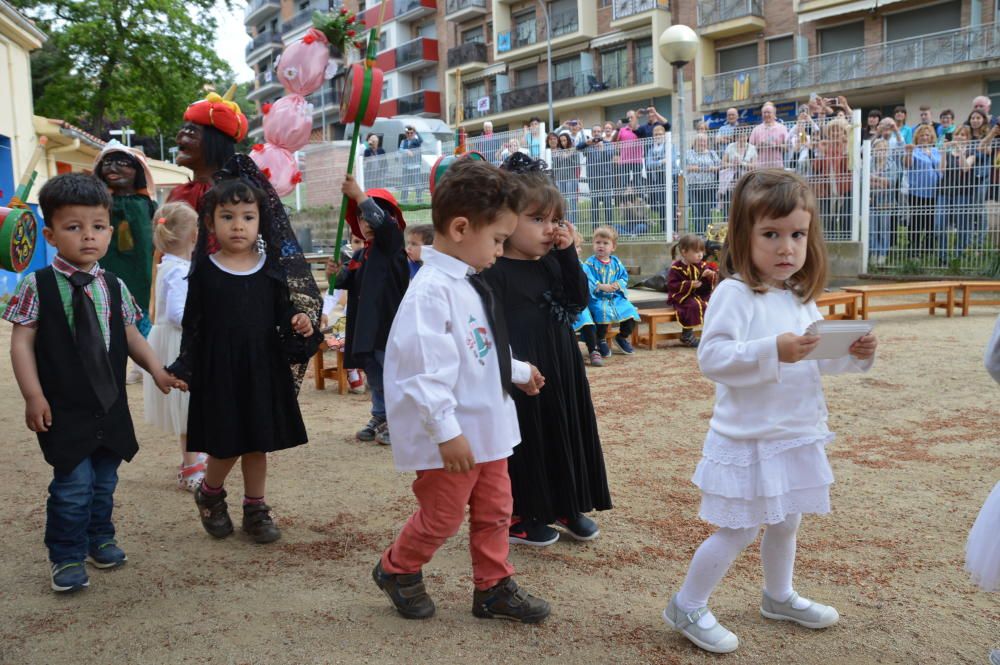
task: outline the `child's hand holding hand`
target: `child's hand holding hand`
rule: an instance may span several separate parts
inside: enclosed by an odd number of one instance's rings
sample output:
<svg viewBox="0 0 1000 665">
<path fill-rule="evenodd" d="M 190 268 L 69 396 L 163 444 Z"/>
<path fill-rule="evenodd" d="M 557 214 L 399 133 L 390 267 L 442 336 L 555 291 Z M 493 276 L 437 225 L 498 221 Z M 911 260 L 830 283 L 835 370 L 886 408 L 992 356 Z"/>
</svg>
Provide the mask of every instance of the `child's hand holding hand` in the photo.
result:
<svg viewBox="0 0 1000 665">
<path fill-rule="evenodd" d="M 853 343 L 849 349 L 849 353 L 854 357 L 860 360 L 865 360 L 871 358 L 875 353 L 877 345 L 877 339 L 874 334 L 869 333 Z"/>
<path fill-rule="evenodd" d="M 50 406 L 44 395 L 40 394 L 35 397 L 26 398 L 25 417 L 27 427 L 34 432 L 47 432 L 52 423 L 52 415 Z"/>
<path fill-rule="evenodd" d="M 294 332 L 305 337 L 312 335 L 313 331 L 313 327 L 309 317 L 305 314 L 300 312 L 294 315 L 291 320 L 291 325 Z"/>
<path fill-rule="evenodd" d="M 346 175 L 342 187 L 342 193 L 354 201 L 359 205 L 367 198 L 358 184 L 353 175 Z"/>
<path fill-rule="evenodd" d="M 172 388 L 180 390 L 183 392 L 188 392 L 189 388 L 188 384 L 171 373 L 167 372 L 167 374 L 170 380 Z"/>
<path fill-rule="evenodd" d="M 530 365 L 531 372 L 531 376 L 528 382 L 523 384 L 515 384 L 520 389 L 530 396 L 533 396 L 539 394 L 542 387 L 544 387 L 545 381 L 544 377 L 534 365 Z"/>
<path fill-rule="evenodd" d="M 778 358 L 781 362 L 790 363 L 795 363 L 807 356 L 816 346 L 821 338 L 817 335 L 804 335 L 800 336 L 793 333 L 785 333 L 777 337 Z"/>
<path fill-rule="evenodd" d="M 172 388 L 180 388 L 179 384 L 183 385 L 185 391 L 187 387 L 185 383 L 172 375 L 163 368 L 159 367 L 153 369 L 150 373 L 158 389 L 164 394 L 169 394 Z"/>
<path fill-rule="evenodd" d="M 469 443 L 464 435 L 460 435 L 443 443 L 439 444 L 439 451 L 441 455 L 445 471 L 456 473 L 464 473 L 472 470 L 476 463 L 471 451 Z"/>
<path fill-rule="evenodd" d="M 703 280 L 714 281 L 716 276 L 716 272 L 711 269 L 705 269 L 702 274 Z"/>
<path fill-rule="evenodd" d="M 699 280 L 693 280 L 692 284 L 692 288 L 696 289 L 701 287 L 703 281 Z"/>
<path fill-rule="evenodd" d="M 564 222 L 557 227 L 553 237 L 554 244 L 556 248 L 562 250 L 566 249 L 574 244 L 574 234 L 575 228 L 573 224 L 569 222 Z"/>
</svg>

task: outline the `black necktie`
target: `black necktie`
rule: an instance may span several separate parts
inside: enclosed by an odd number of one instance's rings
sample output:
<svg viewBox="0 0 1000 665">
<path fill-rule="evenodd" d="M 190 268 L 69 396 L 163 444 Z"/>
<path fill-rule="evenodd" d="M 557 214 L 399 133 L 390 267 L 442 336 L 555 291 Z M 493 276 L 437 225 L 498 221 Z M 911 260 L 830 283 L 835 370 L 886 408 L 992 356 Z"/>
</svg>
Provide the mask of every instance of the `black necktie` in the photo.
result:
<svg viewBox="0 0 1000 665">
<path fill-rule="evenodd" d="M 493 334 L 499 365 L 502 386 L 508 393 L 512 395 L 512 377 L 510 343 L 504 317 L 498 309 L 493 290 L 481 275 L 477 273 L 469 276 L 469 281 L 477 292 L 482 301 L 489 325 Z"/>
<path fill-rule="evenodd" d="M 118 388 L 98 320 L 95 306 L 91 298 L 85 294 L 85 287 L 95 279 L 94 275 L 81 271 L 76 271 L 67 278 L 73 287 L 72 300 L 75 328 L 76 345 L 85 371 L 96 395 L 104 411 L 108 412 L 118 397 Z"/>
</svg>

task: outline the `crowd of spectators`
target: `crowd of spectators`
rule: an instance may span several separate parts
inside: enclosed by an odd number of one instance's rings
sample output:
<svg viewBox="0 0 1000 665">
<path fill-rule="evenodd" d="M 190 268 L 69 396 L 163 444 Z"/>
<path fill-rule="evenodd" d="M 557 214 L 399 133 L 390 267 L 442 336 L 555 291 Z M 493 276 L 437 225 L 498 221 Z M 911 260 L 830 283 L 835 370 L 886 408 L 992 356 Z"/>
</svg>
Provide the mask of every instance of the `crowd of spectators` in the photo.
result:
<svg viewBox="0 0 1000 665">
<path fill-rule="evenodd" d="M 894 247 L 915 252 L 943 265 L 968 248 L 1000 245 L 1000 129 L 990 111 L 990 99 L 976 96 L 967 114 L 944 108 L 935 119 L 931 107 L 921 106 L 916 123 L 907 124 L 908 109 L 897 106 L 887 118 L 877 108 L 868 112 L 861 140 L 871 142 L 871 248 L 877 266 Z M 797 171 L 810 182 L 819 200 L 825 228 L 834 237 L 850 237 L 855 165 L 852 147 L 851 108 L 844 97 L 826 98 L 814 94 L 798 108 L 794 121 L 781 121 L 770 101 L 761 107 L 759 124 L 741 124 L 738 109 L 728 109 L 724 124 L 712 131 L 702 118 L 694 121 L 685 156 L 687 205 L 686 230 L 703 234 L 709 224 L 726 218 L 734 183 L 750 169 L 781 168 Z M 545 160 L 567 202 L 567 216 L 579 225 L 611 225 L 623 236 L 666 231 L 668 215 L 666 189 L 668 121 L 652 107 L 628 112 L 622 119 L 586 128 L 576 119 L 568 120 L 546 136 L 539 136 L 537 118 L 524 128 L 523 137 L 499 144 L 491 157 L 498 162 L 517 149 Z M 672 171 L 676 177 L 681 165 L 675 153 Z M 590 209 L 579 202 L 587 198 Z"/>
</svg>

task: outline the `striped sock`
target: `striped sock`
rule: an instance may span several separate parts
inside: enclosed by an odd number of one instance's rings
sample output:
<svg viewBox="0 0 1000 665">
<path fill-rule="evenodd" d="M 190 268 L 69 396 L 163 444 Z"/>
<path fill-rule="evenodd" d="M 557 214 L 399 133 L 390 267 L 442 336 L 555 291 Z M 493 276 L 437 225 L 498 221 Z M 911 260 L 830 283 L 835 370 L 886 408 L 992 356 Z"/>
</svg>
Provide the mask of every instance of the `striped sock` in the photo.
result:
<svg viewBox="0 0 1000 665">
<path fill-rule="evenodd" d="M 252 505 L 259 505 L 265 503 L 263 496 L 259 497 L 252 497 L 244 495 L 243 502 L 243 506 Z"/>
<path fill-rule="evenodd" d="M 203 480 L 201 486 L 201 493 L 206 496 L 215 496 L 221 494 L 223 490 L 223 486 L 213 487 L 208 484 L 208 482 Z"/>
</svg>

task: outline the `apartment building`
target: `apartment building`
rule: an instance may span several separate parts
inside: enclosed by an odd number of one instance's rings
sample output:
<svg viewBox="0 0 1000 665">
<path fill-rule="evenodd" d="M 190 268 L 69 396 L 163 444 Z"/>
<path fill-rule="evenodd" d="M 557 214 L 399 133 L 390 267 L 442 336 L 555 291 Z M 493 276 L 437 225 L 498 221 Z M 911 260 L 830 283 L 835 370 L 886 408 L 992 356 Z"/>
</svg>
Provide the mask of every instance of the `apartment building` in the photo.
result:
<svg viewBox="0 0 1000 665">
<path fill-rule="evenodd" d="M 952 108 L 961 122 L 970 110 L 973 97 L 984 94 L 994 97 L 993 113 L 1000 111 L 1000 0 L 696 0 L 692 2 L 674 2 L 674 20 L 694 27 L 702 39 L 701 53 L 694 69 L 697 109 L 704 113 L 723 112 L 728 107 L 758 107 L 766 100 L 791 102 L 805 100 L 812 91 L 826 96 L 845 95 L 853 107 L 890 109 L 899 103 L 909 108 L 909 122 L 916 122 L 919 105 L 930 105 L 935 116 L 942 108 Z"/>
<path fill-rule="evenodd" d="M 436 35 L 445 22 L 435 0 L 391 0 L 368 7 L 363 1 L 352 0 L 345 5 L 358 14 L 362 25 L 373 28 L 382 18 L 377 65 L 384 73 L 380 116 L 409 115 L 438 118 L 441 114 L 442 104 L 439 82 L 440 46 Z M 255 70 L 255 85 L 248 98 L 258 105 L 249 122 L 251 138 L 262 140 L 260 106 L 283 96 L 284 90 L 276 76 L 274 65 L 283 48 L 301 38 L 311 26 L 314 12 L 337 11 L 344 3 L 340 0 L 249 0 L 245 11 L 244 22 L 251 39 L 246 48 L 246 61 Z M 337 76 L 307 98 L 314 106 L 314 139 L 343 138 L 344 128 L 339 113 L 343 77 Z"/>
<path fill-rule="evenodd" d="M 275 73 L 275 63 L 284 47 L 302 38 L 312 24 L 313 13 L 337 10 L 342 4 L 340 0 L 249 0 L 244 15 L 244 24 L 251 38 L 246 48 L 246 62 L 255 72 L 254 85 L 247 98 L 256 103 L 257 109 L 247 109 L 250 138 L 255 141 L 263 141 L 261 106 L 265 103 L 272 102 L 284 95 L 284 90 Z M 343 127 L 339 114 L 341 77 L 336 77 L 307 98 L 314 108 L 314 138 L 319 139 L 333 139 L 343 136 Z"/>
<path fill-rule="evenodd" d="M 497 131 L 518 128 L 533 116 L 548 118 L 548 53 L 551 49 L 552 103 L 557 122 L 576 117 L 587 126 L 610 118 L 619 119 L 628 108 L 654 105 L 668 116 L 672 83 L 670 68 L 658 55 L 654 39 L 671 24 L 667 0 L 556 0 L 546 3 L 536 0 L 444 0 L 449 42 L 445 72 L 449 123 L 460 121 L 474 131 L 489 119 Z"/>
</svg>

